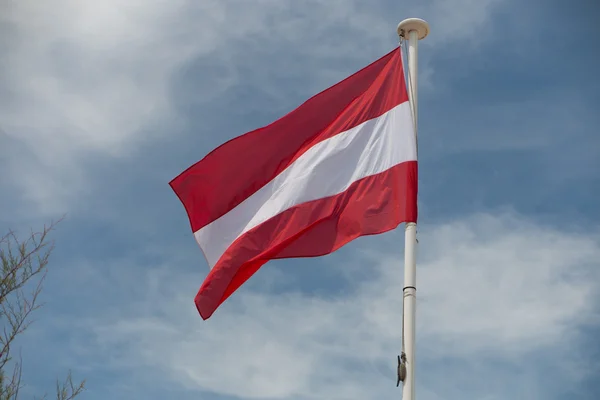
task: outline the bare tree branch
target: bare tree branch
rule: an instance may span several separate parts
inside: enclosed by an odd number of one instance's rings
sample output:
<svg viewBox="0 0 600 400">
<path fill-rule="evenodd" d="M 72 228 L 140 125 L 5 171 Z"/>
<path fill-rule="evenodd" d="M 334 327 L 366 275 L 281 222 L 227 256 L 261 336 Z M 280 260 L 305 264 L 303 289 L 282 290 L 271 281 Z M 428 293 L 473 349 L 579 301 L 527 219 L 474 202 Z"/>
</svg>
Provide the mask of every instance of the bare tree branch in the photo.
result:
<svg viewBox="0 0 600 400">
<path fill-rule="evenodd" d="M 39 298 L 47 272 L 47 268 L 50 255 L 54 248 L 53 243 L 48 241 L 48 236 L 60 220 L 44 227 L 41 232 L 32 232 L 26 240 L 21 241 L 14 232 L 10 231 L 0 239 L 0 319 L 2 326 L 0 333 L 0 400 L 17 400 L 21 386 L 22 362 L 20 355 L 18 362 L 13 362 L 13 374 L 7 375 L 5 369 L 12 362 L 11 347 L 15 339 L 27 329 L 31 323 L 31 314 L 42 306 L 39 302 Z M 84 389 L 84 381 L 76 385 L 73 383 L 71 371 L 63 384 L 57 383 L 57 400 L 71 400 L 80 394 Z"/>
<path fill-rule="evenodd" d="M 85 380 L 76 385 L 73 383 L 71 371 L 69 373 L 64 383 L 60 384 L 57 380 L 57 400 L 72 400 L 77 396 L 84 390 Z"/>
</svg>

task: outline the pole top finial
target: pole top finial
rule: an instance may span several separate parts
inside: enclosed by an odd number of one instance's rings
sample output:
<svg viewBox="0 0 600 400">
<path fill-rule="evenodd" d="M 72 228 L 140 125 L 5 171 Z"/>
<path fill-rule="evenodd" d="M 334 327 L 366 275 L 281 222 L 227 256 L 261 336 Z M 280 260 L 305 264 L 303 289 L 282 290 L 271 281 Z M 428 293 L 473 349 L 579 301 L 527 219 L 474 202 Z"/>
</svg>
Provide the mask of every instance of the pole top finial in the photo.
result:
<svg viewBox="0 0 600 400">
<path fill-rule="evenodd" d="M 413 30 L 417 32 L 419 40 L 424 39 L 429 33 L 429 24 L 425 20 L 418 18 L 409 18 L 404 20 L 399 23 L 397 29 L 398 35 L 404 39 L 408 39 L 408 33 Z"/>
</svg>

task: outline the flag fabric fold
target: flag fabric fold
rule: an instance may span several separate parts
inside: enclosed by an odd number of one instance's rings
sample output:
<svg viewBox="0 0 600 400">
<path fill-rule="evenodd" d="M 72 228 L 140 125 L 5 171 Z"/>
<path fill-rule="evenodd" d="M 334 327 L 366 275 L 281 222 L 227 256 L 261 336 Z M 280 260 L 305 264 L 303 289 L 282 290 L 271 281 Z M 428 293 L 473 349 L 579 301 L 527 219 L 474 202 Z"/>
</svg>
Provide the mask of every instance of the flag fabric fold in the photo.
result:
<svg viewBox="0 0 600 400">
<path fill-rule="evenodd" d="M 416 139 L 404 76 L 400 49 L 396 49 L 335 85 L 316 95 L 285 116 L 269 125 L 233 139 L 217 148 L 171 181 L 170 185 L 181 201 L 188 215 L 193 233 L 211 270 L 194 299 L 201 318 L 208 319 L 219 306 L 263 265 L 271 259 L 320 256 L 328 254 L 360 236 L 382 233 L 393 229 L 403 222 L 417 222 L 417 162 Z"/>
</svg>

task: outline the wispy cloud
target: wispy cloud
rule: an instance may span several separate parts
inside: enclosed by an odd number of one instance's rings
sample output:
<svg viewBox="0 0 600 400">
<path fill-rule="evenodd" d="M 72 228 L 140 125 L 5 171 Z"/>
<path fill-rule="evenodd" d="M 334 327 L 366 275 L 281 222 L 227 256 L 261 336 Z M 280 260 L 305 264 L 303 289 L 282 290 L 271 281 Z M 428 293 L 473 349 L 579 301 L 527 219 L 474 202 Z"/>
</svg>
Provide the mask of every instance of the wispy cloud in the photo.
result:
<svg viewBox="0 0 600 400">
<path fill-rule="evenodd" d="M 88 349 L 79 355 L 82 366 L 91 360 L 120 369 L 143 371 L 164 377 L 164 385 L 183 385 L 190 393 L 206 392 L 243 398 L 318 399 L 375 398 L 394 395 L 394 359 L 400 345 L 401 286 L 401 254 L 390 253 L 388 244 L 402 238 L 399 231 L 372 246 L 354 245 L 329 258 L 323 267 L 333 268 L 346 290 L 327 295 L 310 295 L 297 290 L 280 292 L 277 275 L 267 287 L 261 282 L 278 263 L 269 264 L 253 280 L 261 290 L 249 286 L 234 295 L 209 321 L 200 322 L 191 300 L 201 280 L 198 274 L 183 274 L 170 262 L 136 267 L 135 260 L 121 261 L 101 274 L 112 278 L 88 277 L 83 286 L 109 287 L 116 284 L 116 297 L 134 295 L 135 300 L 95 317 L 82 319 Z M 462 387 L 462 395 L 480 398 L 515 397 L 514 390 L 537 390 L 532 398 L 553 398 L 553 386 L 542 390 L 536 377 L 518 376 L 530 367 L 529 359 L 544 358 L 546 349 L 553 349 L 552 356 L 562 360 L 553 373 L 574 384 L 583 378 L 582 365 L 590 372 L 590 362 L 577 346 L 581 330 L 598 324 L 600 237 L 596 234 L 583 234 L 537 225 L 516 214 L 499 215 L 479 214 L 443 225 L 422 227 L 419 269 L 418 341 L 420 384 L 425 398 L 458 398 L 441 390 L 452 379 L 471 382 L 512 379 L 518 382 L 517 386 L 473 385 Z M 510 368 L 489 371 L 490 363 L 505 364 Z M 329 287 L 331 282 L 311 282 L 311 287 Z M 457 369 L 447 370 L 445 363 L 463 365 Z M 283 281 L 287 289 L 295 287 Z M 349 257 L 354 262 L 341 262 Z"/>
<path fill-rule="evenodd" d="M 210 76 L 190 78 L 206 82 L 191 95 L 194 107 L 200 108 L 244 79 L 251 79 L 255 89 L 282 101 L 279 85 L 284 70 L 288 81 L 311 70 L 311 79 L 294 101 L 299 100 L 343 77 L 393 46 L 396 20 L 386 9 L 392 7 L 401 16 L 410 14 L 411 5 L 376 2 L 368 6 L 357 0 L 315 0 L 304 2 L 266 0 L 247 2 L 234 0 L 198 2 L 188 1 L 106 1 L 101 3 L 60 0 L 51 4 L 28 1 L 12 2 L 3 6 L 0 18 L 3 32 L 0 47 L 5 56 L 0 81 L 5 105 L 0 112 L 3 165 L 10 171 L 9 179 L 20 191 L 19 199 L 29 210 L 36 208 L 44 215 L 61 213 L 93 195 L 93 184 L 89 180 L 87 161 L 92 157 L 107 157 L 104 162 L 133 153 L 140 144 L 177 133 L 187 121 L 178 110 L 173 95 L 173 84 L 181 74 L 201 60 L 210 60 L 214 67 Z M 451 36 L 481 38 L 477 33 L 489 17 L 494 1 L 472 2 L 461 0 L 459 6 L 469 8 L 459 13 L 462 23 L 447 23 L 447 13 L 455 9 L 440 1 L 431 1 L 418 9 L 437 26 L 431 42 Z M 244 75 L 246 66 L 263 74 Z M 264 63 L 265 56 L 275 64 Z"/>
</svg>

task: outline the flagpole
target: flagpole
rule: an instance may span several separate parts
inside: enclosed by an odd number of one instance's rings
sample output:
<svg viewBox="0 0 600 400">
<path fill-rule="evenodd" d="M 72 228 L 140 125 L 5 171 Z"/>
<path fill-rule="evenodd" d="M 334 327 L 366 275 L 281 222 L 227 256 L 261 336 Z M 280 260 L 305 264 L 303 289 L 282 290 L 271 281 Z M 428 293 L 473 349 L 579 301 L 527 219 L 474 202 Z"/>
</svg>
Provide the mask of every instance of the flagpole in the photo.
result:
<svg viewBox="0 0 600 400">
<path fill-rule="evenodd" d="M 402 349 L 406 373 L 403 383 L 402 400 L 415 400 L 415 332 L 416 296 L 416 223 L 410 222 L 405 225 L 405 246 L 403 304 Z M 417 137 L 417 91 L 418 41 L 426 37 L 429 32 L 429 27 L 426 21 L 416 18 L 410 18 L 398 23 L 397 32 L 401 38 L 408 41 L 408 83 L 407 88 L 412 112 L 415 135 Z"/>
</svg>

